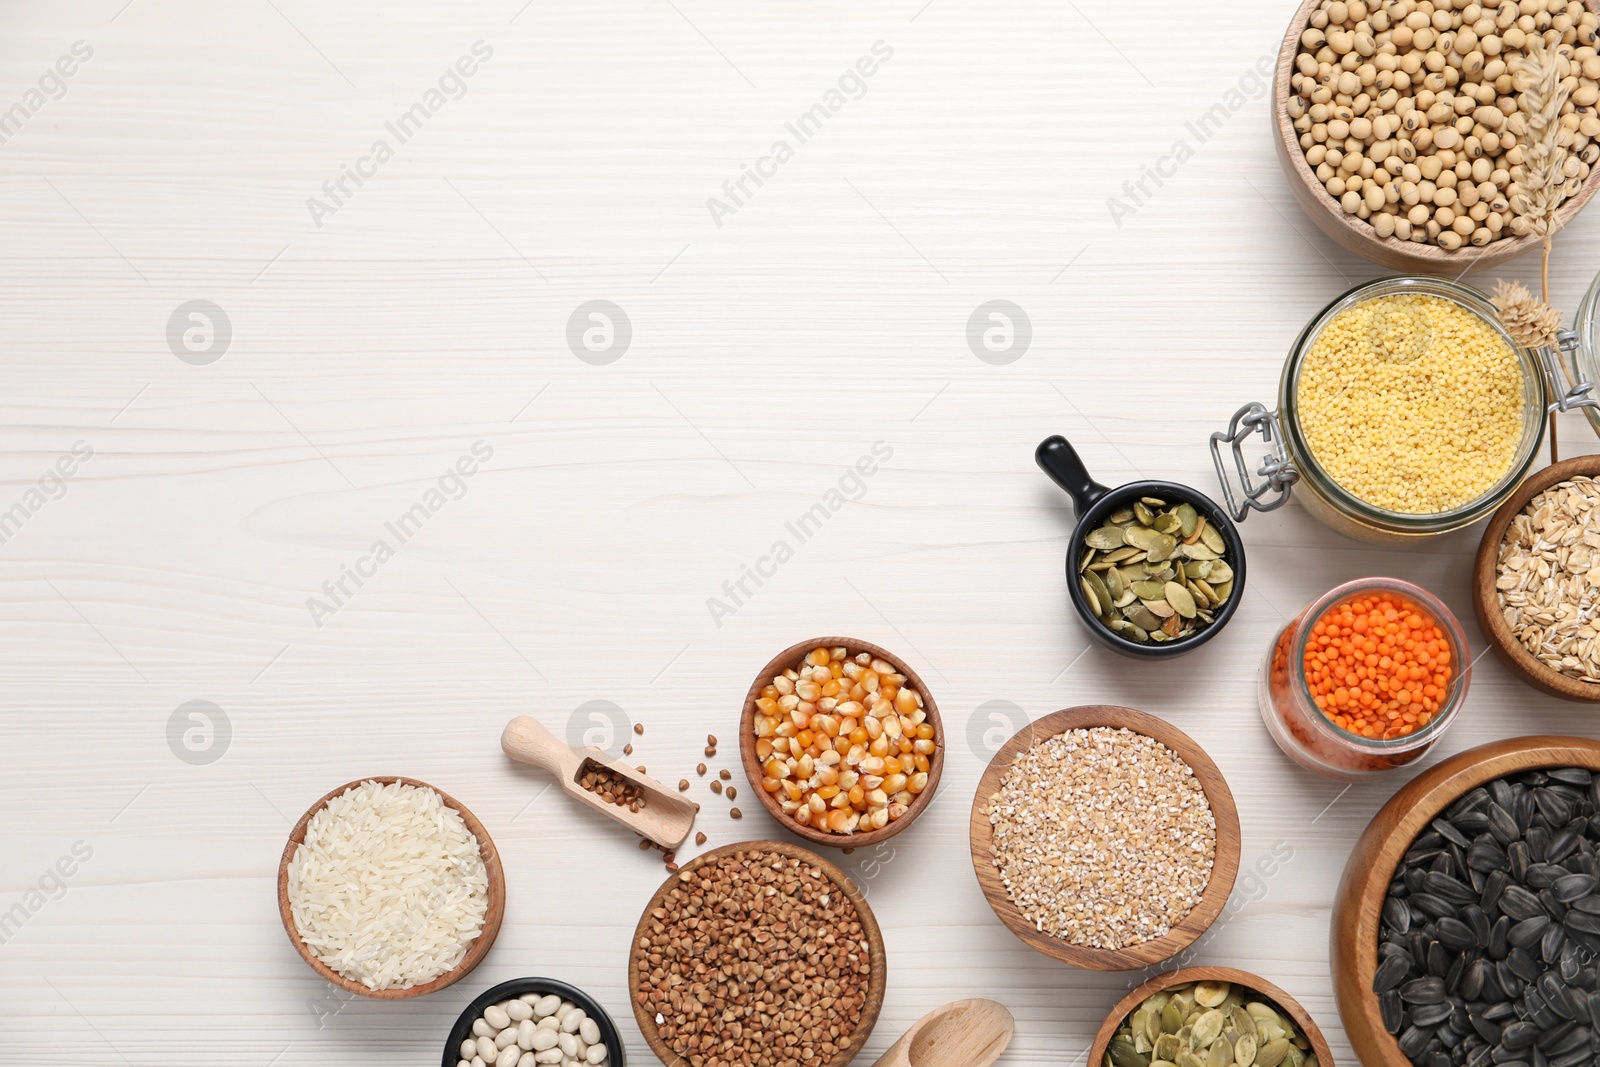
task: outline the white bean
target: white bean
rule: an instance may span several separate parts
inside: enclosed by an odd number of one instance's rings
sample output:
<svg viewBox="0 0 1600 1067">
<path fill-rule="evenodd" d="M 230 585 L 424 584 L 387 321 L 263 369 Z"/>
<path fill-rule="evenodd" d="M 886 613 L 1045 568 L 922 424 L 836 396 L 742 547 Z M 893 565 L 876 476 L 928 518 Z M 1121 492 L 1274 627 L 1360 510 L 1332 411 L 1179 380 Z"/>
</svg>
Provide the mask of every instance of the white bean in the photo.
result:
<svg viewBox="0 0 1600 1067">
<path fill-rule="evenodd" d="M 519 1058 L 517 1067 L 535 1067 L 536 1061 L 534 1054 L 531 1052 L 526 1052 Z"/>
<path fill-rule="evenodd" d="M 521 1051 L 513 1045 L 504 1049 L 499 1056 L 495 1063 L 495 1067 L 514 1067 L 521 1056 Z"/>
<path fill-rule="evenodd" d="M 558 1048 L 551 1048 L 535 1053 L 535 1061 L 539 1064 L 556 1064 L 562 1061 L 563 1055 Z"/>
<path fill-rule="evenodd" d="M 562 1003 L 561 999 L 555 995 L 551 994 L 539 998 L 533 1005 L 535 1016 L 539 1018 L 555 1015 Z"/>
<path fill-rule="evenodd" d="M 558 1032 L 560 1023 L 558 1017 L 554 1015 L 549 1015 L 539 1020 L 535 1027 L 538 1029 L 546 1029 Z"/>
<path fill-rule="evenodd" d="M 488 1063 L 494 1063 L 498 1056 L 499 1048 L 491 1038 L 480 1036 L 477 1040 L 477 1055 Z"/>
<path fill-rule="evenodd" d="M 536 1027 L 530 1042 L 531 1048 L 536 1051 L 544 1051 L 556 1047 L 559 1041 L 559 1033 L 553 1028 Z"/>
<path fill-rule="evenodd" d="M 581 1024 L 588 1016 L 580 1009 L 575 1009 L 561 1017 L 560 1030 L 565 1033 L 575 1033 Z"/>
<path fill-rule="evenodd" d="M 533 1014 L 532 1007 L 527 1003 L 519 999 L 508 1002 L 503 1006 L 511 1019 L 516 1022 L 531 1019 Z"/>
<path fill-rule="evenodd" d="M 533 1049 L 532 1043 L 535 1032 L 535 1024 L 529 1019 L 525 1019 L 518 1024 L 518 1044 L 524 1051 Z"/>
<path fill-rule="evenodd" d="M 475 1037 L 493 1037 L 495 1033 L 494 1029 L 484 1020 L 481 1018 L 474 1020 L 472 1027 L 472 1032 Z"/>
<path fill-rule="evenodd" d="M 599 1065 L 607 1056 L 607 1050 L 606 1046 L 600 1044 L 590 1045 L 585 1058 L 590 1065 Z"/>
<path fill-rule="evenodd" d="M 462 1059 L 469 1060 L 477 1054 L 476 1046 L 476 1042 L 474 1038 L 469 1038 L 462 1041 L 459 1051 Z"/>
<path fill-rule="evenodd" d="M 574 1057 L 577 1053 L 577 1039 L 575 1035 L 571 1033 L 561 1033 L 558 1040 L 558 1045 L 566 1057 Z"/>
<path fill-rule="evenodd" d="M 514 1027 L 510 1027 L 500 1032 L 495 1039 L 495 1045 L 497 1049 L 503 1049 L 511 1045 L 516 1044 L 518 1036 L 518 1030 Z"/>
<path fill-rule="evenodd" d="M 485 1061 L 480 1056 L 474 1056 L 470 1063 L 470 1067 L 488 1067 Z"/>
<path fill-rule="evenodd" d="M 600 1041 L 600 1031 L 598 1025 L 593 1019 L 585 1018 L 580 1023 L 578 1031 L 586 1045 L 594 1045 Z"/>
<path fill-rule="evenodd" d="M 487 1023 L 497 1031 L 503 1030 L 510 1025 L 510 1018 L 507 1012 L 498 1005 L 492 1005 L 485 1009 L 483 1016 Z"/>
<path fill-rule="evenodd" d="M 457 1067 L 471 1067 L 470 1059 L 463 1059 L 458 1062 Z"/>
</svg>

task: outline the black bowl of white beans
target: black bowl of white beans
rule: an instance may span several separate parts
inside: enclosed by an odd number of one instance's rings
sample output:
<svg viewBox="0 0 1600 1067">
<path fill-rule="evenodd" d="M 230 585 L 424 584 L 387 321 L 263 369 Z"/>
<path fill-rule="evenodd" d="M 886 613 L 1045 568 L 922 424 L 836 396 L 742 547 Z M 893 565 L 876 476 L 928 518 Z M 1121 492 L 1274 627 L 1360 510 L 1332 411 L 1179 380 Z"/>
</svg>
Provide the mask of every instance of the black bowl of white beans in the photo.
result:
<svg viewBox="0 0 1600 1067">
<path fill-rule="evenodd" d="M 615 1023 L 603 1007 L 585 992 L 558 980 L 539 978 L 519 978 L 496 985 L 482 993 L 461 1013 L 450 1034 L 443 1053 L 442 1067 L 625 1067 L 625 1054 Z"/>
</svg>

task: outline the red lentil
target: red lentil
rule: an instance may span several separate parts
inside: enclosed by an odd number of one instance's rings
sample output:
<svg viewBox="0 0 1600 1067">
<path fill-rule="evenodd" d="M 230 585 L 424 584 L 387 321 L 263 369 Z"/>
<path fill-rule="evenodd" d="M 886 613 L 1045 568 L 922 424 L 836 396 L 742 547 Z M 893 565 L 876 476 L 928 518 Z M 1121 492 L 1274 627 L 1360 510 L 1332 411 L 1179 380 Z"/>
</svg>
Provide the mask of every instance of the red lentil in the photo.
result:
<svg viewBox="0 0 1600 1067">
<path fill-rule="evenodd" d="M 1400 597 L 1383 594 L 1355 596 L 1334 606 L 1317 621 L 1305 645 L 1304 668 L 1306 684 L 1317 707 L 1335 724 L 1352 734 L 1373 739 L 1402 738 L 1427 725 L 1448 695 L 1454 672 L 1449 641 L 1436 623 Z"/>
</svg>

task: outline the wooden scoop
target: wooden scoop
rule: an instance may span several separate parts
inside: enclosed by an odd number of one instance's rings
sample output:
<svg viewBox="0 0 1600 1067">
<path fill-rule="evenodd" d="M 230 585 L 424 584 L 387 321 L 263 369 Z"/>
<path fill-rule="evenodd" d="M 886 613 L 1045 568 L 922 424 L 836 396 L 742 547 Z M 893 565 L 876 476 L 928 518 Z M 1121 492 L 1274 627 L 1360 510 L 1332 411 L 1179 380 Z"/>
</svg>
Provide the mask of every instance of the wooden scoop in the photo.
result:
<svg viewBox="0 0 1600 1067">
<path fill-rule="evenodd" d="M 987 999 L 965 999 L 946 1004 L 923 1016 L 877 1061 L 874 1067 L 990 1067 L 1010 1043 L 1014 1030 L 1014 1018 L 1003 1005 Z"/>
<path fill-rule="evenodd" d="M 613 761 L 602 749 L 591 747 L 575 750 L 558 740 L 537 719 L 521 715 L 507 724 L 501 739 L 503 751 L 514 760 L 543 767 L 553 773 L 567 793 L 593 809 L 627 826 L 635 832 L 665 847 L 676 846 L 685 839 L 693 827 L 696 813 L 693 803 L 620 761 Z M 578 783 L 585 769 L 602 769 L 608 770 L 632 783 L 643 793 L 645 804 L 638 812 L 608 802 Z"/>
</svg>

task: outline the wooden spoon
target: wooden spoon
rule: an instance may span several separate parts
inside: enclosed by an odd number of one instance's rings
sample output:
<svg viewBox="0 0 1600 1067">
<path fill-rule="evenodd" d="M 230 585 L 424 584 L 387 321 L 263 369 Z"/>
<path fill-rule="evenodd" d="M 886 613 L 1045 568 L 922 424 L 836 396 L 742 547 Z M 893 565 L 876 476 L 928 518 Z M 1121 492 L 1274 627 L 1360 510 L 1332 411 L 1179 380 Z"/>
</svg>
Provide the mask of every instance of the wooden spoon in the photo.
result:
<svg viewBox="0 0 1600 1067">
<path fill-rule="evenodd" d="M 879 1058 L 874 1067 L 990 1067 L 1009 1044 L 1014 1032 L 1014 1018 L 1003 1005 L 987 999 L 965 999 L 946 1004 L 925 1015 Z"/>
<path fill-rule="evenodd" d="M 683 841 L 693 827 L 696 813 L 693 803 L 620 761 L 613 761 L 602 749 L 591 747 L 575 750 L 558 740 L 537 719 L 521 715 L 507 724 L 501 739 L 503 751 L 514 760 L 540 766 L 552 772 L 567 793 L 602 814 L 627 826 L 635 832 L 662 846 L 672 847 Z M 605 768 L 634 784 L 644 795 L 645 805 L 638 811 L 606 802 L 601 796 L 583 787 L 577 780 L 585 769 Z"/>
</svg>

